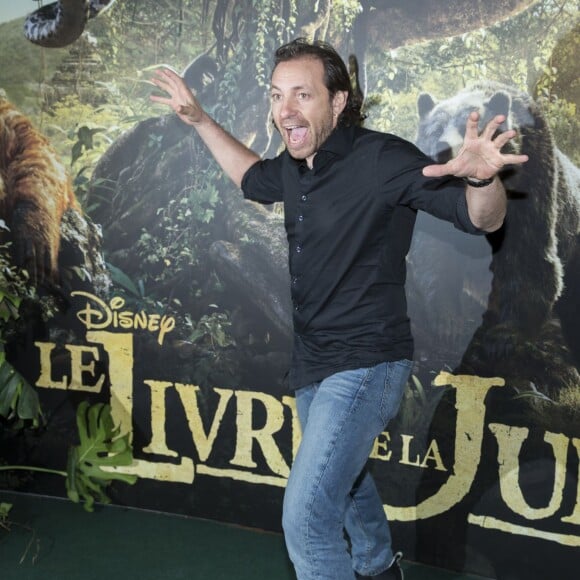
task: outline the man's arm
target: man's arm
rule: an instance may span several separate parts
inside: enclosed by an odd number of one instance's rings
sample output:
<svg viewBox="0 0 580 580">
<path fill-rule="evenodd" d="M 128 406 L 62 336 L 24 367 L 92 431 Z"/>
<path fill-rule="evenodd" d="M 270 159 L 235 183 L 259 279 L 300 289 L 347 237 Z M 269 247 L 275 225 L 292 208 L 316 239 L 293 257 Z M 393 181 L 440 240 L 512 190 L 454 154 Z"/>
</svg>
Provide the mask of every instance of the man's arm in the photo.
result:
<svg viewBox="0 0 580 580">
<path fill-rule="evenodd" d="M 183 122 L 194 127 L 218 163 L 229 178 L 239 187 L 246 172 L 260 157 L 232 136 L 208 115 L 203 109 L 189 88 L 177 73 L 167 68 L 157 70 L 151 82 L 167 93 L 170 97 L 165 97 L 153 95 L 149 98 L 153 101 L 170 106 Z"/>
<path fill-rule="evenodd" d="M 490 185 L 483 187 L 472 187 L 467 185 L 466 192 L 467 204 L 469 216 L 473 224 L 480 229 L 488 232 L 492 232 L 498 229 L 502 226 L 506 214 L 507 204 L 506 193 L 503 184 L 496 175 Z"/>
<path fill-rule="evenodd" d="M 438 177 L 449 175 L 471 179 L 475 182 L 492 179 L 491 183 L 483 187 L 466 186 L 466 194 L 469 216 L 473 224 L 480 229 L 490 233 L 502 226 L 506 211 L 507 203 L 505 190 L 497 174 L 505 165 L 525 163 L 528 159 L 527 155 L 501 154 L 501 148 L 517 134 L 514 130 L 505 131 L 494 137 L 501 124 L 505 121 L 505 116 L 499 114 L 487 124 L 482 133 L 478 136 L 478 127 L 479 113 L 471 112 L 467 121 L 464 142 L 457 156 L 445 164 L 428 166 L 423 169 L 424 176 Z"/>
</svg>

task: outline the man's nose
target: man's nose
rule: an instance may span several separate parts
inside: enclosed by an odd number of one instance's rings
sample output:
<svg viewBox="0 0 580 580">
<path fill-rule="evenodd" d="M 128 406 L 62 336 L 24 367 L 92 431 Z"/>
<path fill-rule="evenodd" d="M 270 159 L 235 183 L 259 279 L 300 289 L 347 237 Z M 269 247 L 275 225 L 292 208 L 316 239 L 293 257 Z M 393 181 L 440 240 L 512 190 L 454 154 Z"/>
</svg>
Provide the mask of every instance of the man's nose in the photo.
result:
<svg viewBox="0 0 580 580">
<path fill-rule="evenodd" d="M 281 104 L 280 109 L 280 117 L 284 119 L 284 118 L 288 118 L 293 116 L 296 112 L 296 104 L 294 99 L 284 99 Z"/>
</svg>

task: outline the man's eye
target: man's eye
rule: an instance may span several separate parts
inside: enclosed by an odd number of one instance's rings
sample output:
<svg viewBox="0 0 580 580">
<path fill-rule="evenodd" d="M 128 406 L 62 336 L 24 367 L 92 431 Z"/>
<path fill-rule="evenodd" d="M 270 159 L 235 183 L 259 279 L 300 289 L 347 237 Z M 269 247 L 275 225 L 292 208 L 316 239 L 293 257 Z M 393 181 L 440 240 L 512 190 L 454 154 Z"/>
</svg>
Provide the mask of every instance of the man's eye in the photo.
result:
<svg viewBox="0 0 580 580">
<path fill-rule="evenodd" d="M 303 100 L 308 98 L 308 93 L 302 92 L 298 94 L 299 99 Z"/>
<path fill-rule="evenodd" d="M 276 102 L 280 100 L 281 96 L 278 94 L 271 94 L 271 100 L 272 102 Z"/>
</svg>

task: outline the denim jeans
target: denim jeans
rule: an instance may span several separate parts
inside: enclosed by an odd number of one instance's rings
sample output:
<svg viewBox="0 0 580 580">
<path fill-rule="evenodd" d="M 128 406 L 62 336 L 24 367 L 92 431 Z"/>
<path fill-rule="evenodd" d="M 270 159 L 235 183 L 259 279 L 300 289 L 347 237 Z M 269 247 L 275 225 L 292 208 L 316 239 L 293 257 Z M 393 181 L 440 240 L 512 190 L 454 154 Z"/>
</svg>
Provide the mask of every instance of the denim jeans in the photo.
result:
<svg viewBox="0 0 580 580">
<path fill-rule="evenodd" d="M 321 382 L 313 383 L 296 391 L 296 404 L 302 428 L 302 440 L 290 474 L 284 498 L 283 527 L 287 548 L 299 580 L 355 580 L 354 570 L 364 575 L 376 575 L 389 567 L 393 559 L 389 527 L 382 503 L 371 476 L 366 472 L 365 467 L 375 439 L 397 412 L 412 366 L 411 361 L 402 360 L 334 374 Z M 345 537 L 344 530 L 349 534 L 350 546 Z"/>
</svg>

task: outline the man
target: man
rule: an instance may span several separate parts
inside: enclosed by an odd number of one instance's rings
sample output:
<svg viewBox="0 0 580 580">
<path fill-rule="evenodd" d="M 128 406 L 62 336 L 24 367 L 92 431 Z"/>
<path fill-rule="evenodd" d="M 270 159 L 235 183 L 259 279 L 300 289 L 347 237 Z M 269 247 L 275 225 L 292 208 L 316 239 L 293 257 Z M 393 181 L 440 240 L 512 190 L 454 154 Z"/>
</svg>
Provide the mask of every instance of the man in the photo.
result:
<svg viewBox="0 0 580 580">
<path fill-rule="evenodd" d="M 271 81 L 272 117 L 287 149 L 275 159 L 263 160 L 231 136 L 206 114 L 179 75 L 162 68 L 152 82 L 170 95 L 151 99 L 170 106 L 184 122 L 193 126 L 228 176 L 243 190 L 245 197 L 263 203 L 284 201 L 294 313 L 294 344 L 290 376 L 303 433 L 301 444 L 290 475 L 284 499 L 283 526 L 288 550 L 299 580 L 338 580 L 403 578 L 380 498 L 365 465 L 374 441 L 398 409 L 410 371 L 413 346 L 405 299 L 405 263 L 417 210 L 422 209 L 471 233 L 493 232 L 502 225 L 506 208 L 505 190 L 496 175 L 504 165 L 526 162 L 526 156 L 501 154 L 500 150 L 515 134 L 512 130 L 497 134 L 504 117 L 495 117 L 478 136 L 478 114 L 470 113 L 463 146 L 457 157 L 443 165 L 434 165 L 411 144 L 392 135 L 369 131 L 359 127 L 362 117 L 343 61 L 331 46 L 298 39 L 278 49 Z"/>
</svg>

